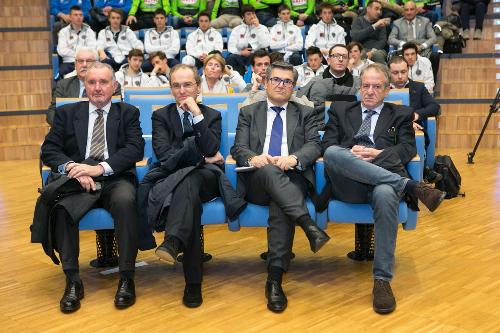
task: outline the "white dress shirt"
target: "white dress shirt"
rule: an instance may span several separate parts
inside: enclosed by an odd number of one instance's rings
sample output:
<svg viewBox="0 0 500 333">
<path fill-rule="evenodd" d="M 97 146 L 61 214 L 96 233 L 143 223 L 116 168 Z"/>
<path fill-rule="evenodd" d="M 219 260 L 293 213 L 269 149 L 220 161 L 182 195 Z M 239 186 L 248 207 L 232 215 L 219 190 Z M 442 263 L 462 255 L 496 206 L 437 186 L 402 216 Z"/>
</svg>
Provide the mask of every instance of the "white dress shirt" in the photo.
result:
<svg viewBox="0 0 500 333">
<path fill-rule="evenodd" d="M 268 98 L 267 103 L 267 118 L 266 133 L 263 150 L 263 154 L 268 154 L 273 122 L 277 115 L 277 113 L 270 108 L 276 105 L 273 105 Z M 287 132 L 286 117 L 287 108 L 288 102 L 282 106 L 285 109 L 279 113 L 282 119 L 283 127 L 282 139 L 281 148 L 281 156 L 288 156 Z"/>
</svg>

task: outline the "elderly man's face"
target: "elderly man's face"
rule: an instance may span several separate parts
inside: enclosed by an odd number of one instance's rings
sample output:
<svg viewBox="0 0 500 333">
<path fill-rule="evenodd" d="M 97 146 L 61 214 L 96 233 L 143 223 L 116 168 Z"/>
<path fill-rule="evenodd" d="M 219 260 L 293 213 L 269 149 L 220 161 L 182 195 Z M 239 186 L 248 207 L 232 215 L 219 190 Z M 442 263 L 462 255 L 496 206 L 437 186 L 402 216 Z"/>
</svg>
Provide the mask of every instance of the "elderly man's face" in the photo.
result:
<svg viewBox="0 0 500 333">
<path fill-rule="evenodd" d="M 99 68 L 90 68 L 87 73 L 85 80 L 85 88 L 90 102 L 96 106 L 100 108 L 104 107 L 111 99 L 114 92 L 117 86 L 117 82 L 113 80 L 113 76 L 112 69 L 105 67 L 101 67 Z"/>
<path fill-rule="evenodd" d="M 409 2 L 404 5 L 404 12 L 403 14 L 406 20 L 410 21 L 414 19 L 416 17 L 417 13 L 417 11 L 415 3 L 411 2 Z"/>
<path fill-rule="evenodd" d="M 78 76 L 81 81 L 84 81 L 89 66 L 97 61 L 96 57 L 94 56 L 96 55 L 91 52 L 79 52 L 75 59 L 75 65 L 76 71 Z"/>
<path fill-rule="evenodd" d="M 361 78 L 361 84 L 360 91 L 362 104 L 369 109 L 373 109 L 382 104 L 384 99 L 389 92 L 390 88 L 387 82 L 383 73 L 371 68 L 372 69 L 365 70 Z"/>
<path fill-rule="evenodd" d="M 294 85 L 295 85 L 293 71 L 277 68 L 276 68 L 271 71 L 270 77 L 266 78 L 265 85 L 266 92 L 268 97 L 272 102 L 276 104 L 281 105 L 288 102 L 293 92 Z"/>
</svg>

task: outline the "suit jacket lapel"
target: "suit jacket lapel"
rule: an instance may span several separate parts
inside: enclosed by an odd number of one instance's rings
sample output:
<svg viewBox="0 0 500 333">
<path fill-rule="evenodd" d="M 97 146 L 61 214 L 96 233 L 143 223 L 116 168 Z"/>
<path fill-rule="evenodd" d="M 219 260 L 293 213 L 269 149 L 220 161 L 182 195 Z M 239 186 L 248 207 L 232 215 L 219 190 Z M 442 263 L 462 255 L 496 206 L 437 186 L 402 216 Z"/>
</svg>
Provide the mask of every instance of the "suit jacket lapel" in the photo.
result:
<svg viewBox="0 0 500 333">
<path fill-rule="evenodd" d="M 384 103 L 384 106 L 378 118 L 374 133 L 374 139 L 375 143 L 378 136 L 383 134 L 388 125 L 389 125 L 393 122 L 391 120 L 393 116 L 393 111 L 390 107 L 389 109 Z"/>
<path fill-rule="evenodd" d="M 299 116 L 297 108 L 293 104 L 289 103 L 286 112 L 286 120 L 287 136 L 287 140 L 289 153 L 293 151 L 292 146 L 295 130 L 297 126 L 299 118 Z"/>
<path fill-rule="evenodd" d="M 361 109 L 361 105 L 362 104 L 358 103 L 357 104 L 349 109 L 348 108 L 347 114 L 348 112 L 347 117 L 350 125 L 351 125 L 353 132 L 353 136 L 357 133 L 360 127 L 362 122 Z"/>
<path fill-rule="evenodd" d="M 266 135 L 267 123 L 267 106 L 268 108 L 267 102 L 262 102 L 255 110 L 255 120 L 258 133 L 259 141 L 259 150 L 261 150 L 264 145 Z"/>
<path fill-rule="evenodd" d="M 176 104 L 174 103 L 167 107 L 167 111 L 171 126 L 173 127 L 174 133 L 176 138 L 181 138 L 181 142 L 182 141 L 183 131 L 181 123 L 181 118 L 180 118 L 178 113 Z"/>
<path fill-rule="evenodd" d="M 88 109 L 89 109 L 89 102 L 82 102 L 77 104 L 79 106 L 75 110 L 76 113 L 74 119 L 73 124 L 80 153 L 83 160 L 85 157 L 86 148 L 88 132 L 89 113 Z"/>
<path fill-rule="evenodd" d="M 67 96 L 72 97 L 79 98 L 80 96 L 80 82 L 78 77 L 76 75 L 70 83 L 69 88 L 69 95 Z"/>
<path fill-rule="evenodd" d="M 120 109 L 116 104 L 112 103 L 107 117 L 106 124 L 106 142 L 109 156 L 115 153 L 115 149 L 118 138 L 118 132 L 120 120 Z"/>
</svg>

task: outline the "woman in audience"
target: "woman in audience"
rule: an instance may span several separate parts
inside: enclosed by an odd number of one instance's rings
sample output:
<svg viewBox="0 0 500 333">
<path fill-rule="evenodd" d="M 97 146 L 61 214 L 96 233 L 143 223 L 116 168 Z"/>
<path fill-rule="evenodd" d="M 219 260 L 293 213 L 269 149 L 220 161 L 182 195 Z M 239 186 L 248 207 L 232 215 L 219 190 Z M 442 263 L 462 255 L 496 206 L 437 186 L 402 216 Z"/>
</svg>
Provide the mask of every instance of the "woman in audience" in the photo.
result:
<svg viewBox="0 0 500 333">
<path fill-rule="evenodd" d="M 233 86 L 237 86 L 240 91 L 245 88 L 246 84 L 240 74 L 229 66 L 226 65 L 223 57 L 218 53 L 214 53 L 207 56 L 204 61 L 203 73 L 201 85 L 203 93 L 230 93 L 234 92 Z"/>
<path fill-rule="evenodd" d="M 370 64 L 374 63 L 367 58 L 362 46 L 359 42 L 352 42 L 346 47 L 349 53 L 349 57 L 348 68 L 351 72 L 353 76 L 360 76 L 361 71 Z"/>
</svg>

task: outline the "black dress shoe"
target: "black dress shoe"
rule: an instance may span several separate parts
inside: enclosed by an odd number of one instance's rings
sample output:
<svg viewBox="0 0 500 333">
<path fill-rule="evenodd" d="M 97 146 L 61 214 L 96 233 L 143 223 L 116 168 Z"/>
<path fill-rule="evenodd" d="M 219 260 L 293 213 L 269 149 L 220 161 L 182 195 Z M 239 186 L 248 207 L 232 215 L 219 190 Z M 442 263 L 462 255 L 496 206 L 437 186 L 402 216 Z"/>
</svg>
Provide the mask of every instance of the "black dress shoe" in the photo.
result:
<svg viewBox="0 0 500 333">
<path fill-rule="evenodd" d="M 199 307 L 202 303 L 201 284 L 186 284 L 184 291 L 183 299 L 183 303 L 186 307 L 190 308 L 194 308 Z"/>
<path fill-rule="evenodd" d="M 260 255 L 260 258 L 265 261 L 267 260 L 268 255 L 268 251 L 264 252 L 263 251 Z M 291 252 L 290 259 L 291 260 L 292 260 L 296 257 L 295 253 Z"/>
<path fill-rule="evenodd" d="M 311 251 L 315 253 L 319 251 L 323 245 L 327 243 L 329 241 L 330 237 L 322 230 L 317 226 L 312 224 L 311 225 L 301 226 L 305 233 L 309 241 Z"/>
<path fill-rule="evenodd" d="M 136 299 L 135 290 L 135 284 L 133 279 L 127 278 L 120 278 L 117 291 L 116 293 L 114 302 L 116 307 L 121 309 L 126 308 L 134 304 Z"/>
<path fill-rule="evenodd" d="M 78 282 L 67 280 L 65 290 L 63 296 L 60 301 L 60 308 L 63 313 L 70 313 L 75 311 L 80 308 L 80 300 L 84 298 L 84 290 L 83 285 L 81 281 Z"/>
<path fill-rule="evenodd" d="M 390 313 L 394 311 L 396 307 L 396 302 L 389 282 L 379 279 L 374 279 L 373 296 L 373 308 L 376 313 L 382 314 L 386 314 Z"/>
<path fill-rule="evenodd" d="M 172 265 L 176 262 L 178 254 L 178 250 L 171 238 L 164 240 L 161 245 L 157 247 L 155 253 L 159 258 L 167 263 Z"/>
<path fill-rule="evenodd" d="M 265 292 L 266 297 L 268 301 L 267 305 L 268 309 L 274 312 L 278 313 L 282 312 L 286 309 L 287 305 L 287 299 L 285 294 L 281 286 L 281 284 L 276 281 L 268 279 L 266 283 Z"/>
</svg>

